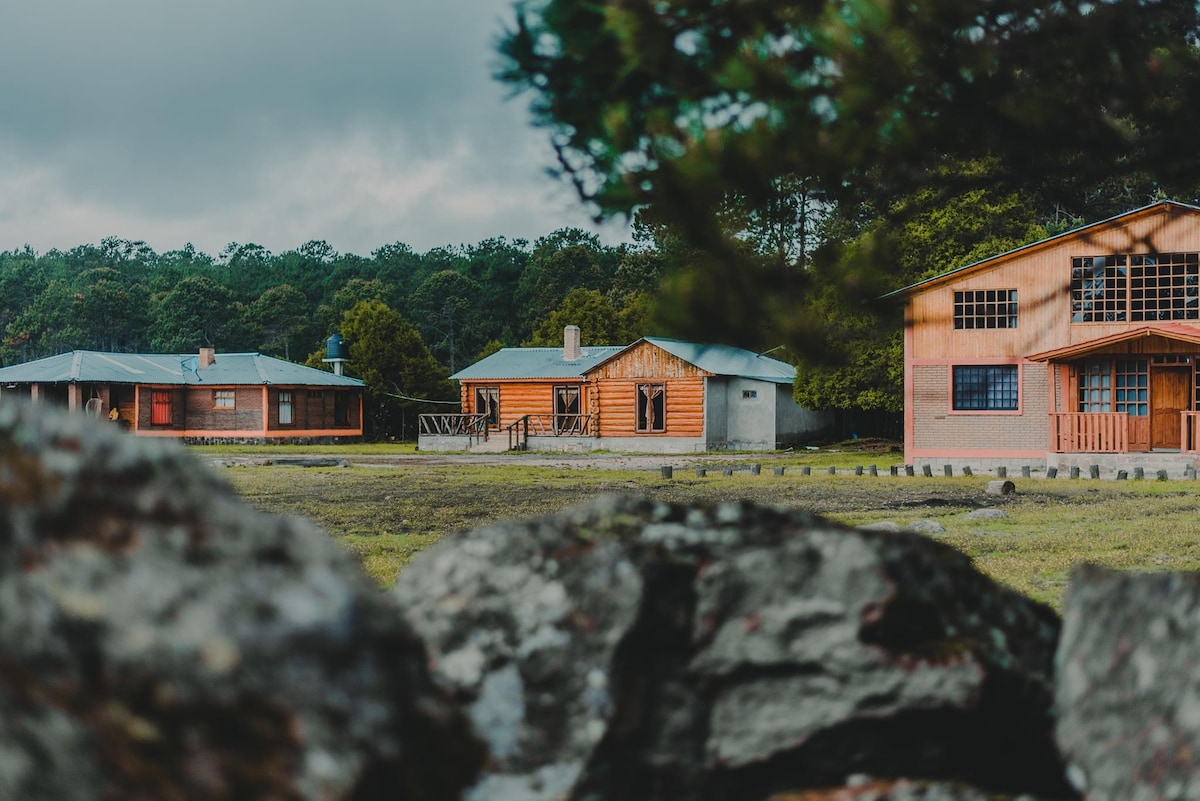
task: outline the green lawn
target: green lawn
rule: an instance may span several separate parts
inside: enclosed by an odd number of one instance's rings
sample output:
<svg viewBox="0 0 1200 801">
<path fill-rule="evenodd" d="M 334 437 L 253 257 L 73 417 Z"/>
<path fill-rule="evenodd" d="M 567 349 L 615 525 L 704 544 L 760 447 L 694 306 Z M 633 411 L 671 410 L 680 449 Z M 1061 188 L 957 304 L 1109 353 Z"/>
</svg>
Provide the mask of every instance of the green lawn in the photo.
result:
<svg viewBox="0 0 1200 801">
<path fill-rule="evenodd" d="M 727 477 L 718 469 L 699 479 L 692 470 L 676 469 L 672 479 L 663 479 L 659 471 L 530 467 L 517 458 L 501 466 L 400 464 L 396 466 L 325 468 L 270 466 L 219 468 L 254 507 L 277 513 L 307 516 L 360 557 L 369 574 L 388 585 L 414 554 L 443 535 L 501 519 L 540 516 L 604 493 L 633 493 L 667 501 L 709 503 L 738 499 L 811 510 L 850 525 L 890 520 L 903 526 L 917 520 L 936 520 L 947 529 L 935 536 L 971 556 L 981 570 L 1033 597 L 1058 606 L 1070 567 L 1083 560 L 1133 570 L 1200 569 L 1200 483 L 1183 482 L 1016 479 L 1018 494 L 1002 500 L 984 495 L 987 478 L 889 477 L 884 460 L 853 455 L 836 463 L 843 468 L 878 461 L 882 476 L 828 475 L 826 469 L 843 455 L 822 453 L 806 458 L 805 453 L 766 463 L 759 476 L 742 469 Z M 964 513 L 987 504 L 1002 508 L 1009 516 L 1000 520 L 967 520 Z M 800 476 L 799 466 L 807 462 L 814 468 L 812 477 Z M 785 476 L 775 476 L 771 466 L 788 465 Z"/>
</svg>

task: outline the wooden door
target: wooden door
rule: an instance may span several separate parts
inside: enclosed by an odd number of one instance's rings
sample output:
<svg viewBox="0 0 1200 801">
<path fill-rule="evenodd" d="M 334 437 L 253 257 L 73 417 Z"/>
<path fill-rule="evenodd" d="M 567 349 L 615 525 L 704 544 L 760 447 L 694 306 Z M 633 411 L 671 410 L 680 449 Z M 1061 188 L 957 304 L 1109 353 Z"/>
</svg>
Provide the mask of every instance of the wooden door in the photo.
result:
<svg viewBox="0 0 1200 801">
<path fill-rule="evenodd" d="M 1180 448 L 1180 412 L 1190 409 L 1191 379 L 1191 369 L 1180 367 L 1155 367 L 1151 369 L 1150 381 L 1151 431 L 1151 448 L 1174 449 Z"/>
</svg>

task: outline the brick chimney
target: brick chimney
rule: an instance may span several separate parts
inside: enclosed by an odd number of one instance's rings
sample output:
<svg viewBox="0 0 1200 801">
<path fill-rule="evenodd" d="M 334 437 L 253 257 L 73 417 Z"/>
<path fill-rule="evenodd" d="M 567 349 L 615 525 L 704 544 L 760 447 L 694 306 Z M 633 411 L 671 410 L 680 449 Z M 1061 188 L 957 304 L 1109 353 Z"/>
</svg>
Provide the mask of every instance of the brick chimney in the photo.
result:
<svg viewBox="0 0 1200 801">
<path fill-rule="evenodd" d="M 199 368 L 207 367 L 215 362 L 215 348 L 205 347 L 201 347 L 199 350 L 199 358 L 198 362 Z"/>
<path fill-rule="evenodd" d="M 580 347 L 581 335 L 580 328 L 575 325 L 569 325 L 564 328 L 564 338 L 563 357 L 564 361 L 573 361 L 578 360 L 581 356 L 581 345 Z"/>
</svg>

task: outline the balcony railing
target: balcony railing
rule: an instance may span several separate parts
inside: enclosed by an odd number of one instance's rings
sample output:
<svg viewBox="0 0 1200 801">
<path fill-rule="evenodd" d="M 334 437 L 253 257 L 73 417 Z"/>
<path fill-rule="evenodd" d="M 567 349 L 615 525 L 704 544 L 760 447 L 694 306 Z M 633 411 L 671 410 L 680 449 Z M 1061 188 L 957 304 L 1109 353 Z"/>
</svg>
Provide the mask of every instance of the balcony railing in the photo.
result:
<svg viewBox="0 0 1200 801">
<path fill-rule="evenodd" d="M 1050 418 L 1050 451 L 1057 453 L 1126 453 L 1129 448 L 1128 415 L 1124 413 L 1051 413 Z"/>
</svg>

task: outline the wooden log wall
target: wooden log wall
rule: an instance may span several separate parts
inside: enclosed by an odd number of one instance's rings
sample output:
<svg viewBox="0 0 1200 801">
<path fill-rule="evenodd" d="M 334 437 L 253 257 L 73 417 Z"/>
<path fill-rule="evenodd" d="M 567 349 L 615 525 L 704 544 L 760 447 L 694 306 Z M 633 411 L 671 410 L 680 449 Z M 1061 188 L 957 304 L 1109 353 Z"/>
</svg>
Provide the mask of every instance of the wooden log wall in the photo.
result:
<svg viewBox="0 0 1200 801">
<path fill-rule="evenodd" d="M 650 343 L 643 342 L 639 346 L 627 351 L 591 372 L 588 377 L 595 385 L 594 401 L 589 408 L 596 416 L 599 436 L 648 436 L 699 437 L 704 435 L 705 379 L 709 374 Z M 665 385 L 665 431 L 652 433 L 636 431 L 637 401 L 637 384 L 660 383 Z"/>
</svg>

